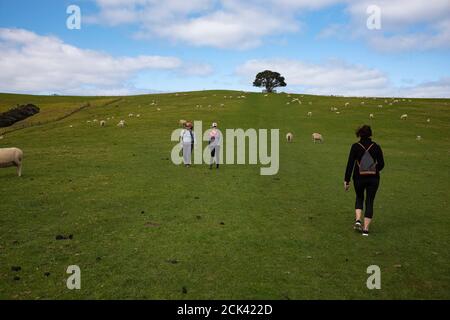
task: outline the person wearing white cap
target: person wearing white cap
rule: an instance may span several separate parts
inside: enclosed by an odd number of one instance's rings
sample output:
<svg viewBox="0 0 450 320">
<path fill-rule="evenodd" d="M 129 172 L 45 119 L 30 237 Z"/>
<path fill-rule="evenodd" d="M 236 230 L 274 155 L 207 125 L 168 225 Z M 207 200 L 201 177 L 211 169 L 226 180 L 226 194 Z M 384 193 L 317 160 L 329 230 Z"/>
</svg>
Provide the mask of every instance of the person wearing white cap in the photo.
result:
<svg viewBox="0 0 450 320">
<path fill-rule="evenodd" d="M 192 130 L 193 126 L 191 122 L 186 122 L 184 126 L 186 127 L 181 131 L 180 136 L 180 141 L 182 145 L 183 157 L 183 161 L 186 167 L 190 167 L 191 163 L 191 156 L 193 148 L 196 143 L 196 139 L 195 134 Z"/>
<path fill-rule="evenodd" d="M 210 134 L 209 147 L 211 151 L 210 168 L 211 170 L 214 162 L 215 162 L 217 170 L 219 168 L 220 156 L 220 152 L 221 134 L 219 130 L 217 128 L 217 123 L 213 122 L 211 127 L 212 127 Z"/>
</svg>

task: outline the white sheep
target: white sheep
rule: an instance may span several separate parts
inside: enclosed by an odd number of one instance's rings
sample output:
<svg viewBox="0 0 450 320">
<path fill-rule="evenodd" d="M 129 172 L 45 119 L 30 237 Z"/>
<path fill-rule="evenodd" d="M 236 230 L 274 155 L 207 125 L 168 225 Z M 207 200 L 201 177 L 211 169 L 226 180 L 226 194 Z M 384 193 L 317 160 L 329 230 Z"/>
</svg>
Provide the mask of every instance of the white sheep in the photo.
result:
<svg viewBox="0 0 450 320">
<path fill-rule="evenodd" d="M 100 126 L 102 127 L 106 126 L 106 121 L 105 120 L 101 120 L 100 122 Z"/>
<path fill-rule="evenodd" d="M 336 111 L 336 114 L 339 115 L 341 113 L 338 111 Z"/>
<path fill-rule="evenodd" d="M 0 140 L 4 139 L 4 136 L 2 135 L 0 135 Z"/>
<path fill-rule="evenodd" d="M 427 123 L 430 123 L 431 121 L 431 119 L 429 117 L 427 120 Z"/>
<path fill-rule="evenodd" d="M 370 115 L 369 113 L 369 118 L 372 119 L 374 119 L 374 115 L 372 112 Z"/>
<path fill-rule="evenodd" d="M 310 117 L 312 116 L 312 112 L 308 112 L 307 114 L 309 118 Z"/>
<path fill-rule="evenodd" d="M 159 108 L 157 108 L 157 111 L 161 111 L 161 109 Z"/>
<path fill-rule="evenodd" d="M 96 119 L 94 119 L 93 122 L 96 123 L 99 121 Z"/>
<path fill-rule="evenodd" d="M 422 138 L 419 134 L 416 138 L 417 141 L 421 141 L 422 139 Z"/>
<path fill-rule="evenodd" d="M 131 113 L 127 116 L 132 117 L 134 117 L 134 115 L 135 114 Z"/>
<path fill-rule="evenodd" d="M 401 115 L 400 119 L 403 120 L 407 120 L 408 116 L 407 114 L 402 114 L 404 115 Z"/>
<path fill-rule="evenodd" d="M 383 108 L 383 105 L 378 105 L 378 108 Z"/>
<path fill-rule="evenodd" d="M 0 149 L 0 168 L 3 168 L 15 166 L 17 169 L 17 174 L 20 178 L 21 177 L 22 169 L 23 155 L 23 151 L 18 148 L 4 148 Z"/>
<path fill-rule="evenodd" d="M 312 136 L 312 140 L 315 144 L 317 140 L 318 141 L 321 143 L 323 143 L 323 138 L 321 134 L 319 133 L 313 133 Z"/>
<path fill-rule="evenodd" d="M 142 116 L 139 114 L 137 114 L 136 117 L 139 118 Z"/>
<path fill-rule="evenodd" d="M 116 125 L 119 127 L 123 127 L 121 128 L 125 127 L 125 121 L 124 120 L 120 120 L 118 124 Z"/>
<path fill-rule="evenodd" d="M 289 132 L 289 133 L 286 134 L 286 138 L 287 142 L 292 142 L 293 138 L 293 134 Z"/>
<path fill-rule="evenodd" d="M 350 104 L 351 103 L 347 102 L 345 103 L 345 107 L 349 106 Z"/>
</svg>

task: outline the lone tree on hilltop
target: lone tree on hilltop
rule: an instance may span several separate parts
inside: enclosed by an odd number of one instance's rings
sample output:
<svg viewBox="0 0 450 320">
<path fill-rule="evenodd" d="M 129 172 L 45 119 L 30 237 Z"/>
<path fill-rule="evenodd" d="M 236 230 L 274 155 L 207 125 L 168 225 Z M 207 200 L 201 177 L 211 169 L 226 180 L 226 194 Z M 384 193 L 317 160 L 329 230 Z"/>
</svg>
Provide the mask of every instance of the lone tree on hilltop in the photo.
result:
<svg viewBox="0 0 450 320">
<path fill-rule="evenodd" d="M 265 87 L 266 92 L 268 93 L 272 93 L 275 87 L 284 87 L 287 85 L 285 81 L 285 78 L 280 75 L 280 73 L 271 71 L 269 70 L 265 70 L 265 71 L 258 73 L 253 83 L 253 86 L 258 87 Z"/>
</svg>

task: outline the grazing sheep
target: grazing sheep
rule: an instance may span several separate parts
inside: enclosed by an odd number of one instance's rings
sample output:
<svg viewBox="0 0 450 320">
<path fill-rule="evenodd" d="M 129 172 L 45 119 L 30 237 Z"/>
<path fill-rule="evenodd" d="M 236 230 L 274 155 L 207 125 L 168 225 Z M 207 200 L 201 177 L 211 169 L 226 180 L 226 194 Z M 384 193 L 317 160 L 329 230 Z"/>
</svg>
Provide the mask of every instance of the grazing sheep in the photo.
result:
<svg viewBox="0 0 450 320">
<path fill-rule="evenodd" d="M 95 123 L 99 121 L 96 119 L 93 120 L 94 124 Z"/>
<path fill-rule="evenodd" d="M 139 118 L 142 116 L 139 114 L 137 114 L 136 117 Z"/>
<path fill-rule="evenodd" d="M 161 109 L 159 108 L 157 108 L 157 111 L 161 111 Z"/>
<path fill-rule="evenodd" d="M 100 122 L 100 126 L 103 127 L 106 125 L 106 121 L 105 120 L 101 120 Z"/>
<path fill-rule="evenodd" d="M 312 112 L 308 112 L 307 114 L 309 118 L 310 117 L 312 116 Z"/>
<path fill-rule="evenodd" d="M 378 108 L 383 108 L 383 105 L 378 105 Z"/>
<path fill-rule="evenodd" d="M 20 178 L 21 177 L 22 167 L 23 155 L 23 151 L 17 148 L 2 148 L 4 149 L 0 149 L 0 168 L 4 168 L 14 166 L 17 168 L 17 174 Z"/>
<path fill-rule="evenodd" d="M 121 128 L 125 127 L 125 121 L 124 120 L 120 120 L 118 124 L 116 125 L 119 127 L 123 127 Z"/>
<path fill-rule="evenodd" d="M 339 115 L 341 113 L 338 111 L 336 111 L 336 114 Z"/>
<path fill-rule="evenodd" d="M 87 120 L 87 123 L 90 124 L 92 122 L 89 120 Z"/>
<path fill-rule="evenodd" d="M 290 102 L 287 102 L 286 105 L 290 105 Z"/>
<path fill-rule="evenodd" d="M 427 123 L 430 123 L 431 121 L 431 119 L 429 117 L 427 120 Z"/>
<path fill-rule="evenodd" d="M 369 114 L 369 118 L 372 119 L 374 119 L 374 114 L 370 113 L 372 114 Z"/>
<path fill-rule="evenodd" d="M 345 103 L 345 107 L 349 106 L 350 104 L 351 103 L 347 102 Z"/>
<path fill-rule="evenodd" d="M 4 139 L 4 136 L 2 135 L 0 135 L 0 140 Z"/>
<path fill-rule="evenodd" d="M 315 144 L 317 140 L 318 141 L 321 143 L 323 143 L 323 138 L 321 134 L 319 133 L 313 133 L 312 136 L 312 140 Z"/>
<path fill-rule="evenodd" d="M 286 138 L 287 142 L 292 142 L 293 138 L 293 134 L 289 132 L 289 133 L 286 134 Z"/>
<path fill-rule="evenodd" d="M 422 139 L 422 138 L 419 134 L 416 138 L 417 141 L 421 141 Z"/>
<path fill-rule="evenodd" d="M 135 114 L 131 113 L 127 116 L 130 117 L 134 117 L 134 115 Z"/>
<path fill-rule="evenodd" d="M 364 105 L 366 103 L 363 101 L 362 100 L 361 105 Z"/>
<path fill-rule="evenodd" d="M 400 119 L 403 120 L 407 120 L 408 116 L 407 114 L 402 114 L 404 115 L 401 115 Z"/>
</svg>

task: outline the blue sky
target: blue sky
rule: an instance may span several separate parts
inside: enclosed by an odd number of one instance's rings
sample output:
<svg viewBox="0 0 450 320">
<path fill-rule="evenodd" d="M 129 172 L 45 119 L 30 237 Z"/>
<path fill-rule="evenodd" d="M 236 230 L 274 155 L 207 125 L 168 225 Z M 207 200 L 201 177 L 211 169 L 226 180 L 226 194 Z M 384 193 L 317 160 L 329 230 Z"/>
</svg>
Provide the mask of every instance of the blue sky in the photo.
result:
<svg viewBox="0 0 450 320">
<path fill-rule="evenodd" d="M 377 1 L 355 0 L 259 0 L 238 1 L 234 0 L 164 0 L 132 0 L 12 1 L 0 0 L 0 91 L 41 94 L 53 93 L 86 95 L 119 94 L 217 89 L 258 90 L 250 85 L 256 73 L 266 69 L 277 71 L 284 75 L 288 84 L 284 91 L 360 96 L 450 97 L 450 2 L 446 0 L 385 0 Z M 69 15 L 65 12 L 69 5 L 77 5 L 81 10 L 81 30 L 69 30 L 65 24 Z M 373 16 L 365 10 L 371 5 L 375 5 L 382 28 L 370 31 L 365 23 Z"/>
</svg>

